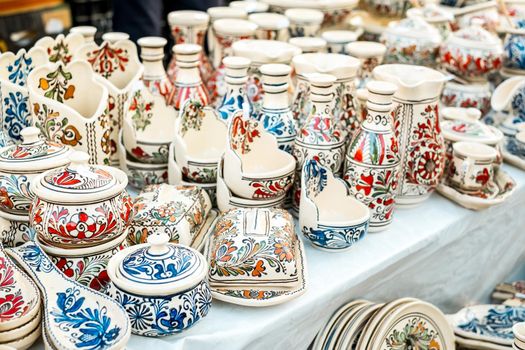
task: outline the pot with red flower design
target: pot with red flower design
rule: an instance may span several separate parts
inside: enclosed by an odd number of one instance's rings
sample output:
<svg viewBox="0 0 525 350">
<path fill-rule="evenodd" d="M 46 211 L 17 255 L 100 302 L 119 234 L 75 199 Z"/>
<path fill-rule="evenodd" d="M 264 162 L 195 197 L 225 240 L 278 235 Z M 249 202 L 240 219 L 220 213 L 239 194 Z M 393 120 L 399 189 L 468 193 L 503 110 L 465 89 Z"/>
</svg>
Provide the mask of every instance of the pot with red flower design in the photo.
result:
<svg viewBox="0 0 525 350">
<path fill-rule="evenodd" d="M 250 199 L 267 199 L 279 197 L 286 193 L 292 185 L 294 177 L 294 171 L 296 163 L 295 158 L 287 152 L 279 149 L 275 136 L 265 130 L 261 122 L 244 115 L 239 111 L 233 117 L 229 125 L 226 150 L 224 156 L 224 181 L 234 194 L 240 197 Z"/>
<path fill-rule="evenodd" d="M 289 34 L 291 38 L 298 37 L 316 37 L 319 33 L 320 28 L 324 18 L 324 14 L 320 11 L 315 9 L 295 8 L 291 8 L 286 10 L 284 14 L 288 18 L 290 23 L 289 28 Z"/>
<path fill-rule="evenodd" d="M 41 241 L 53 246 L 70 247 L 84 247 L 96 245 L 112 240 L 126 230 L 133 217 L 132 201 L 125 189 L 128 181 L 125 173 L 115 168 L 88 165 L 88 155 L 82 152 L 75 152 L 70 155 L 71 164 L 64 167 L 48 171 L 38 176 L 31 184 L 31 190 L 35 195 L 30 214 L 30 222 Z"/>
<path fill-rule="evenodd" d="M 386 45 L 377 42 L 367 41 L 357 41 L 347 44 L 346 49 L 347 54 L 357 58 L 362 62 L 358 72 L 358 76 L 355 83 L 357 88 L 365 88 L 368 81 L 371 80 L 372 72 L 375 67 L 382 64 L 386 50 Z"/>
<path fill-rule="evenodd" d="M 471 1 L 467 1 L 463 6 L 454 10 L 455 21 L 453 24 L 453 30 L 466 28 L 475 23 L 477 23 L 490 32 L 496 32 L 500 27 L 500 19 L 502 15 L 498 9 L 498 1 L 481 1 L 477 0 Z M 505 19 L 503 23 L 508 23 Z"/>
<path fill-rule="evenodd" d="M 393 64 L 377 66 L 372 73 L 375 79 L 396 84 L 398 88 L 393 98 L 394 105 L 393 120 L 401 158 L 399 183 L 397 188 L 396 203 L 403 206 L 416 205 L 427 199 L 439 183 L 444 170 L 445 156 L 444 140 L 440 128 L 438 101 L 444 82 L 449 78 L 438 71 L 422 66 Z"/>
<path fill-rule="evenodd" d="M 232 44 L 233 50 L 235 55 L 247 58 L 251 60 L 250 67 L 248 71 L 248 80 L 246 90 L 248 96 L 253 105 L 253 109 L 254 113 L 258 113 L 262 105 L 264 90 L 262 86 L 261 73 L 259 69 L 263 64 L 277 63 L 280 64 L 289 64 L 294 56 L 301 54 L 301 50 L 295 46 L 285 42 L 269 40 L 242 40 Z"/>
<path fill-rule="evenodd" d="M 67 65 L 61 63 L 44 65 L 32 70 L 28 77 L 27 83 L 33 124 L 40 129 L 44 137 L 50 141 L 69 146 L 76 150 L 88 153 L 90 163 L 109 165 L 112 145 L 111 140 L 111 123 L 108 110 L 109 96 L 108 91 L 87 61 L 77 60 Z"/>
<path fill-rule="evenodd" d="M 198 45 L 204 48 L 204 41 L 210 20 L 210 16 L 206 13 L 201 11 L 184 10 L 170 12 L 167 17 L 175 45 L 185 43 Z M 203 82 L 206 82 L 214 72 L 208 57 L 203 50 L 200 54 L 200 58 L 199 69 Z M 170 80 L 174 83 L 176 79 L 177 68 L 175 55 L 173 55 L 167 69 L 167 73 Z"/>
<path fill-rule="evenodd" d="M 492 93 L 489 82 L 474 82 L 467 84 L 463 84 L 451 81 L 445 83 L 443 91 L 441 95 L 441 101 L 444 106 L 450 107 L 471 108 L 475 108 L 480 110 L 483 116 L 490 112 L 491 107 L 490 104 Z"/>
<path fill-rule="evenodd" d="M 301 198 L 299 214 L 299 223 L 301 231 L 314 247 L 331 251 L 343 251 L 348 249 L 367 235 L 371 214 L 369 208 L 358 200 L 349 192 L 348 188 L 343 180 L 335 177 L 328 167 L 321 166 L 316 159 L 307 159 L 302 169 L 301 182 Z"/>
<path fill-rule="evenodd" d="M 396 85 L 386 82 L 372 81 L 367 84 L 368 95 L 367 108 L 367 117 L 362 123 L 360 128 L 354 135 L 349 145 L 346 156 L 344 175 L 344 179 L 349 186 L 349 191 L 352 196 L 369 207 L 370 211 L 370 232 L 376 232 L 384 230 L 392 223 L 399 172 L 400 156 L 391 113 L 392 107 L 392 97 L 397 89 Z"/>
<path fill-rule="evenodd" d="M 110 159 L 111 165 L 118 166 L 118 154 L 117 150 L 118 142 L 118 135 L 123 124 L 123 120 L 126 113 L 127 102 L 136 83 L 142 75 L 143 71 L 143 67 L 139 60 L 136 45 L 128 39 L 115 41 L 105 40 L 102 44 L 98 45 L 93 42 L 82 46 L 76 53 L 76 57 L 83 59 L 90 63 L 100 82 L 106 87 L 109 93 L 107 111 L 108 111 L 110 127 L 110 144 L 111 152 Z M 111 39 L 111 34 L 104 37 Z"/>
<path fill-rule="evenodd" d="M 169 243 L 169 236 L 165 233 L 148 236 L 148 243 L 136 245 L 125 249 L 117 253 L 110 259 L 107 270 L 111 281 L 106 292 L 112 298 L 122 305 L 130 319 L 132 333 L 143 336 L 154 337 L 166 336 L 180 333 L 196 324 L 207 315 L 212 303 L 212 298 L 207 279 L 208 265 L 203 255 L 194 249 L 177 244 Z"/>
<path fill-rule="evenodd" d="M 248 15 L 248 20 L 256 24 L 257 28 L 255 35 L 257 39 L 266 40 L 287 41 L 289 37 L 288 29 L 290 24 L 289 18 L 281 14 L 273 13 L 256 13 Z"/>
<path fill-rule="evenodd" d="M 80 47 L 86 43 L 85 38 L 80 33 L 71 33 L 66 36 L 59 34 L 54 38 L 50 36 L 46 36 L 38 40 L 33 46 L 41 48 L 46 52 L 48 61 L 52 63 L 61 63 L 65 65 L 72 62 L 77 58 L 76 52 Z"/>
<path fill-rule="evenodd" d="M 470 80 L 484 81 L 488 75 L 496 72 L 502 67 L 503 59 L 503 49 L 501 40 L 493 34 L 482 28 L 478 22 L 474 21 L 473 25 L 450 34 L 440 47 L 440 62 L 441 66 L 452 73 Z"/>
</svg>

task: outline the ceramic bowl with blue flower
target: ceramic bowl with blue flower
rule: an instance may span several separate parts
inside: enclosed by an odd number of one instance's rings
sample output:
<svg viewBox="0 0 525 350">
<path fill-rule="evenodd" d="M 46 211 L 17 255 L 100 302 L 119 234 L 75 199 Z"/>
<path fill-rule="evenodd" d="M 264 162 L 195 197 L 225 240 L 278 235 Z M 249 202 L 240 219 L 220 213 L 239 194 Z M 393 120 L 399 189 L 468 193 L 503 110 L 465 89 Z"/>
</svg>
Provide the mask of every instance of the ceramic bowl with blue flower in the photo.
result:
<svg viewBox="0 0 525 350">
<path fill-rule="evenodd" d="M 123 250 L 112 257 L 108 265 L 108 275 L 111 281 L 107 289 L 107 293 L 124 307 L 130 319 L 133 334 L 152 337 L 166 336 L 179 333 L 191 327 L 207 315 L 211 306 L 212 297 L 207 279 L 208 265 L 203 255 L 191 248 L 175 244 L 169 243 L 169 236 L 163 233 L 149 236 L 148 243 L 137 245 Z"/>
</svg>

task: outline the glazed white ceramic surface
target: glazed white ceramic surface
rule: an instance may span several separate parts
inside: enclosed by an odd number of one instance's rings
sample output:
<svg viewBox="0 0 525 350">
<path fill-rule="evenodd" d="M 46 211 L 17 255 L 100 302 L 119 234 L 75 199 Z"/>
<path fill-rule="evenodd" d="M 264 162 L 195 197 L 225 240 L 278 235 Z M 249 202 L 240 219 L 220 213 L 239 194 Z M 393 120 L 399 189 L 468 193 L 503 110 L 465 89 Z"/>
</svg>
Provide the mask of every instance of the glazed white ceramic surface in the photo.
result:
<svg viewBox="0 0 525 350">
<path fill-rule="evenodd" d="M 84 36 L 78 32 L 76 33 L 71 33 L 66 36 L 62 34 L 57 35 L 55 38 L 48 36 L 43 37 L 34 44 L 34 47 L 42 48 L 46 53 L 49 62 L 67 64 L 76 59 L 76 52 L 82 45 L 86 43 Z"/>
<path fill-rule="evenodd" d="M 497 158 L 497 152 L 495 148 L 478 143 L 461 141 L 453 144 L 453 156 L 451 162 L 451 168 L 449 172 L 449 182 L 455 186 L 459 191 L 467 193 L 475 192 L 483 190 L 493 180 L 494 174 L 494 163 Z"/>
</svg>

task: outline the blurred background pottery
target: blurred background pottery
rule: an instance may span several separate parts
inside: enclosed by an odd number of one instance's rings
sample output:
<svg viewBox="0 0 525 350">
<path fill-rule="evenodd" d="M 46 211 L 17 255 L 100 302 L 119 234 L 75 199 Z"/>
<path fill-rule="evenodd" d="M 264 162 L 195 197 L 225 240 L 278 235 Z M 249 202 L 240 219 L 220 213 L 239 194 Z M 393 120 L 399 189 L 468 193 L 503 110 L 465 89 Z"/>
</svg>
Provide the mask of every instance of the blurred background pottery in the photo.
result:
<svg viewBox="0 0 525 350">
<path fill-rule="evenodd" d="M 371 79 L 373 69 L 377 66 L 383 63 L 385 53 L 387 49 L 385 45 L 377 42 L 365 41 L 358 41 L 347 44 L 346 51 L 348 55 L 358 58 L 361 62 L 360 68 L 358 72 L 358 77 L 356 80 L 356 88 L 362 88 L 366 87 L 366 83 Z"/>
<path fill-rule="evenodd" d="M 327 45 L 327 41 L 319 37 L 291 37 L 288 42 L 293 45 L 301 49 L 302 53 L 309 53 L 326 52 Z"/>
<path fill-rule="evenodd" d="M 154 96 L 162 96 L 168 105 L 173 105 L 173 98 L 174 88 L 173 84 L 169 79 L 163 64 L 164 54 L 164 48 L 167 43 L 166 38 L 150 36 L 152 37 L 142 37 L 137 42 L 140 48 L 140 55 L 144 68 L 141 81 L 144 87 L 148 89 Z"/>
<path fill-rule="evenodd" d="M 210 25 L 208 26 L 207 41 L 207 46 L 209 55 L 214 68 L 219 68 L 216 64 L 221 62 L 223 57 L 222 57 L 217 61 L 215 57 L 217 48 L 217 38 L 215 33 L 215 29 L 214 25 L 215 21 L 222 19 L 241 19 L 246 20 L 248 17 L 248 13 L 245 8 L 240 8 L 233 6 L 218 6 L 214 7 L 210 7 L 207 9 L 207 13 L 210 17 Z M 237 24 L 241 24 L 238 21 Z"/>
<path fill-rule="evenodd" d="M 86 44 L 94 42 L 97 29 L 95 26 L 83 25 L 85 26 L 75 26 L 70 28 L 69 32 L 72 33 L 77 33 L 81 35 L 82 35 Z"/>
<path fill-rule="evenodd" d="M 525 18 L 515 22 L 516 28 L 510 28 L 505 30 L 506 35 L 503 44 L 504 48 L 503 65 L 507 70 L 513 71 L 517 70 L 518 71 L 525 72 Z"/>
<path fill-rule="evenodd" d="M 268 4 L 258 1 L 253 1 L 249 0 L 245 1 L 241 0 L 236 0 L 229 3 L 229 7 L 243 9 L 247 14 L 260 13 L 268 12 L 269 6 Z"/>
<path fill-rule="evenodd" d="M 0 243 L 6 248 L 10 248 L 18 246 L 35 239 L 35 233 L 30 225 L 28 216 L 7 214 L 8 213 L 0 212 Z"/>
<path fill-rule="evenodd" d="M 352 42 L 357 41 L 358 37 L 362 34 L 362 30 L 355 31 L 357 32 L 346 30 L 333 30 L 329 31 L 325 31 L 320 35 L 327 43 L 327 51 L 330 53 L 343 54 L 347 54 L 346 49 L 346 45 Z"/>
<path fill-rule="evenodd" d="M 444 106 L 448 107 L 471 108 L 475 108 L 480 110 L 483 116 L 487 114 L 491 110 L 490 101 L 492 94 L 491 88 L 489 82 L 475 82 L 464 84 L 452 81 L 446 82 L 441 95 L 441 101 Z"/>
<path fill-rule="evenodd" d="M 466 2 L 462 2 L 464 6 L 455 10 L 454 12 L 455 20 L 454 29 L 462 29 L 470 26 L 477 22 L 487 30 L 493 32 L 497 29 L 500 23 L 500 16 L 498 12 L 498 1 L 493 1 L 467 0 Z"/>
<path fill-rule="evenodd" d="M 406 11 L 406 16 L 409 18 L 413 18 L 417 17 L 421 18 L 431 25 L 435 27 L 440 33 L 443 40 L 446 39 L 452 30 L 452 26 L 451 26 L 454 21 L 454 16 L 453 12 L 438 6 L 435 4 L 430 3 L 420 8 L 411 8 Z"/>
<path fill-rule="evenodd" d="M 273 13 L 269 13 L 258 13 L 250 14 L 248 17 L 249 20 L 257 25 L 257 29 L 255 35 L 257 39 L 266 40 L 287 41 L 289 37 L 289 32 L 288 32 L 290 23 L 289 18 L 281 14 Z"/>
<path fill-rule="evenodd" d="M 289 36 L 293 38 L 296 37 L 316 37 L 319 33 L 320 28 L 324 18 L 323 12 L 314 9 L 296 8 L 291 8 L 284 12 L 285 16 L 289 19 L 290 24 L 288 30 L 289 28 Z"/>
</svg>

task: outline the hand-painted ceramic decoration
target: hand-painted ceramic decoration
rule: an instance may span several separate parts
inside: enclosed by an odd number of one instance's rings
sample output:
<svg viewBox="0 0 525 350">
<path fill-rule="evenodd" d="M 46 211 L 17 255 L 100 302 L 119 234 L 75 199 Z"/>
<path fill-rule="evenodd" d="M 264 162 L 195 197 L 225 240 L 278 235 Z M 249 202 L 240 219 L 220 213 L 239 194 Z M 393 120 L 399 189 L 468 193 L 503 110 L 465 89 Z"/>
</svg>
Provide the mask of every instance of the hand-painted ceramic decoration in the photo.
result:
<svg viewBox="0 0 525 350">
<path fill-rule="evenodd" d="M 274 63 L 289 64 L 294 56 L 301 54 L 300 49 L 293 45 L 284 42 L 268 40 L 243 40 L 235 42 L 232 46 L 233 51 L 236 56 L 246 57 L 252 61 L 248 72 L 247 93 L 253 105 L 253 109 L 255 113 L 259 113 L 262 102 L 264 91 L 262 87 L 261 74 L 259 70 L 260 66 L 264 64 Z"/>
<path fill-rule="evenodd" d="M 261 13 L 268 12 L 269 6 L 268 4 L 262 2 L 256 1 L 246 0 L 248 1 L 242 0 L 235 0 L 237 1 L 232 1 L 229 3 L 229 7 L 240 9 L 242 9 L 247 12 L 246 13 L 250 14 L 255 13 Z"/>
<path fill-rule="evenodd" d="M 232 47 L 232 43 L 245 39 L 250 39 L 254 37 L 257 26 L 256 24 L 246 20 L 226 18 L 216 20 L 213 24 L 213 30 L 215 38 L 214 48 L 210 53 L 215 71 L 211 78 L 207 81 L 207 86 L 210 96 L 212 105 L 220 102 L 227 91 L 224 81 L 225 68 L 223 62 L 225 57 L 234 55 Z M 238 9 L 229 8 L 233 10 Z"/>
<path fill-rule="evenodd" d="M 124 309 L 113 299 L 66 277 L 53 263 L 40 247 L 34 243 L 30 242 L 16 248 L 8 249 L 8 254 L 31 276 L 41 291 L 44 304 L 43 316 L 44 322 L 43 327 L 47 336 L 48 341 L 52 342 L 52 348 L 61 349 L 108 349 L 115 350 L 124 348 L 129 340 L 131 328 L 129 319 Z"/>
<path fill-rule="evenodd" d="M 217 165 L 226 148 L 227 131 L 227 127 L 217 112 L 212 107 L 204 107 L 199 102 L 187 101 L 177 122 L 177 130 L 173 144 L 177 164 L 181 169 L 184 180 L 197 183 L 215 183 L 217 178 Z"/>
<path fill-rule="evenodd" d="M 358 41 L 347 44 L 345 51 L 351 56 L 358 58 L 361 62 L 360 68 L 358 72 L 358 77 L 356 80 L 356 88 L 365 88 L 367 83 L 371 80 L 373 69 L 378 65 L 382 64 L 386 50 L 386 46 L 378 42 L 364 41 Z"/>
<path fill-rule="evenodd" d="M 204 48 L 204 42 L 210 18 L 208 14 L 200 11 L 186 10 L 181 10 L 179 11 L 173 11 L 168 14 L 168 21 L 174 41 L 175 45 L 184 43 L 191 44 L 196 44 Z M 204 83 L 213 75 L 213 69 L 207 55 L 205 54 L 203 49 L 200 54 L 199 72 Z M 167 69 L 167 73 L 170 80 L 174 83 L 176 79 L 176 73 L 177 71 L 175 55 L 173 55 Z"/>
<path fill-rule="evenodd" d="M 248 13 L 245 8 L 240 8 L 233 6 L 215 6 L 207 9 L 207 13 L 210 17 L 210 21 L 211 25 L 208 27 L 207 38 L 207 46 L 209 55 L 211 59 L 212 65 L 214 68 L 218 68 L 217 64 L 221 64 L 223 57 L 220 57 L 220 60 L 216 60 L 216 53 L 218 42 L 215 31 L 214 25 L 215 21 L 222 19 L 238 19 L 247 20 L 248 16 Z M 237 24 L 241 24 L 238 21 Z M 254 30 L 256 27 L 254 25 Z"/>
<path fill-rule="evenodd" d="M 38 128 L 33 127 L 29 127 L 22 130 L 21 133 L 23 140 L 22 144 L 9 146 L 0 149 L 0 211 L 11 214 L 27 216 L 34 196 L 30 189 L 30 183 L 34 180 L 36 176 L 48 170 L 60 167 L 68 164 L 70 156 L 72 152 L 71 148 L 51 141 L 47 141 L 39 137 L 40 132 Z"/>
<path fill-rule="evenodd" d="M 110 128 L 110 140 L 111 154 L 110 159 L 111 165 L 118 166 L 118 154 L 117 150 L 118 142 L 118 135 L 123 124 L 123 120 L 126 113 L 126 104 L 130 97 L 133 87 L 143 74 L 143 67 L 139 60 L 136 45 L 129 40 L 112 41 L 104 41 L 100 46 L 93 42 L 85 45 L 76 52 L 76 57 L 83 59 L 90 63 L 94 71 L 99 77 L 98 81 L 102 83 L 107 89 L 109 93 L 107 111 L 108 109 Z M 111 38 L 111 34 L 105 38 Z"/>
<path fill-rule="evenodd" d="M 191 327 L 207 315 L 212 303 L 212 298 L 207 280 L 208 266 L 204 256 L 192 248 L 170 243 L 168 234 L 163 233 L 150 236 L 147 243 L 130 247 L 116 254 L 110 261 L 108 267 L 108 274 L 111 280 L 107 293 L 115 300 L 124 307 L 130 319 L 133 334 L 154 337 L 165 336 L 179 333 Z"/>
<path fill-rule="evenodd" d="M 210 225 L 210 221 L 207 219 L 212 207 L 210 199 L 205 191 L 194 186 L 175 186 L 162 184 L 149 186 L 142 190 L 134 202 L 135 215 L 128 230 L 128 241 L 131 245 L 146 243 L 149 236 L 156 234 L 167 233 L 171 242 L 193 247 L 198 250 Z"/>
<path fill-rule="evenodd" d="M 514 70 L 522 71 L 525 70 L 525 19 L 520 19 L 522 20 L 516 21 L 516 28 L 512 29 L 506 29 L 507 34 L 504 41 L 504 48 L 503 65 L 507 70 L 511 72 Z"/>
<path fill-rule="evenodd" d="M 454 26 L 461 29 L 469 27 L 473 24 L 477 23 L 490 32 L 496 32 L 500 26 L 500 15 L 497 1 L 493 1 L 467 0 L 463 7 L 454 10 L 455 22 Z M 506 23 L 506 20 L 502 21 Z"/>
<path fill-rule="evenodd" d="M 367 84 L 368 91 L 367 116 L 350 142 L 346 156 L 344 178 L 348 184 L 350 194 L 370 208 L 370 232 L 376 232 L 386 229 L 392 223 L 396 192 L 398 184 L 400 157 L 397 138 L 395 134 L 393 122 L 391 117 L 392 103 L 392 97 L 397 89 L 396 85 L 386 82 L 372 81 Z"/>
<path fill-rule="evenodd" d="M 30 215 L 31 225 L 38 235 L 40 240 L 54 246 L 72 247 L 70 246 L 83 247 L 90 246 L 106 242 L 118 236 L 127 228 L 133 217 L 132 201 L 125 189 L 128 181 L 125 173 L 118 169 L 104 166 L 92 166 L 87 164 L 88 158 L 87 154 L 80 152 L 75 152 L 70 156 L 71 164 L 58 169 L 50 170 L 38 176 L 32 181 L 30 190 L 36 195 L 31 208 Z"/>
<path fill-rule="evenodd" d="M 23 128 L 31 125 L 32 121 L 30 112 L 29 93 L 27 87 L 27 78 L 29 74 L 34 68 L 47 63 L 47 59 L 46 52 L 41 48 L 33 47 L 27 52 L 23 49 L 19 50 L 18 53 L 6 52 L 0 55 L 0 100 L 1 104 L 0 113 L 2 119 L 0 129 L 3 139 L 0 139 L 0 146 L 5 147 L 9 141 L 17 142 L 21 141 L 21 137 L 20 133 Z"/>
<path fill-rule="evenodd" d="M 316 37 L 319 33 L 320 28 L 324 18 L 323 12 L 314 9 L 296 8 L 287 9 L 284 13 L 290 23 L 288 29 L 290 37 Z"/>
<path fill-rule="evenodd" d="M 357 200 L 349 193 L 346 185 L 342 179 L 335 178 L 329 168 L 321 166 L 316 159 L 307 159 L 303 168 L 301 178 L 301 197 L 299 215 L 299 223 L 303 234 L 315 247 L 332 251 L 342 251 L 351 247 L 365 236 L 368 230 L 370 218 L 370 211 L 368 207 Z"/>
<path fill-rule="evenodd" d="M 263 89 L 265 93 L 263 97 L 263 102 L 260 112 L 254 117 L 261 122 L 265 130 L 273 134 L 276 138 L 280 149 L 292 153 L 292 149 L 297 133 L 297 122 L 294 118 L 289 101 L 288 88 L 290 78 L 291 66 L 282 64 L 264 64 L 259 69 L 262 76 Z"/>
<path fill-rule="evenodd" d="M 443 40 L 438 30 L 423 19 L 418 17 L 404 19 L 398 22 L 391 22 L 383 33 L 380 40 L 387 48 L 385 58 L 385 63 L 396 63 L 422 65 L 432 67 L 436 65 L 440 45 Z"/>
<path fill-rule="evenodd" d="M 452 30 L 451 24 L 454 20 L 454 16 L 453 12 L 443 8 L 437 6 L 436 4 L 428 3 L 424 7 L 420 8 L 411 8 L 406 11 L 406 16 L 409 18 L 413 18 L 417 17 L 421 18 L 434 27 L 438 30 L 441 35 L 442 39 L 446 39 Z"/>
<path fill-rule="evenodd" d="M 255 13 L 248 16 L 249 21 L 253 22 L 257 25 L 257 29 L 255 35 L 257 39 L 266 40 L 287 41 L 289 37 L 288 29 L 290 24 L 289 19 L 285 16 L 281 14 L 273 13 Z"/>
<path fill-rule="evenodd" d="M 210 268 L 209 273 L 209 279 L 213 297 L 228 302 L 248 306 L 266 306 L 278 304 L 299 296 L 306 290 L 306 269 L 304 255 L 304 247 L 294 231 L 294 225 L 291 215 L 283 209 L 236 209 L 223 213 L 217 222 L 209 238 L 206 254 Z"/>
<path fill-rule="evenodd" d="M 83 37 L 86 44 L 94 42 L 97 29 L 95 26 L 76 26 L 70 28 L 69 32 L 75 34 L 79 34 Z"/>
<path fill-rule="evenodd" d="M 75 54 L 80 47 L 86 43 L 84 37 L 78 33 L 71 33 L 66 36 L 59 34 L 54 38 L 47 36 L 40 39 L 35 43 L 34 47 L 38 47 L 43 49 L 46 52 L 48 61 L 52 63 L 61 63 L 64 65 L 70 63 L 77 58 Z"/>
<path fill-rule="evenodd" d="M 231 56 L 223 58 L 224 72 L 225 72 L 224 79 L 226 91 L 221 101 L 216 109 L 219 113 L 220 117 L 223 121 L 228 122 L 236 111 L 243 110 L 246 103 L 250 116 L 253 112 L 252 104 L 246 92 L 246 85 L 248 78 L 247 73 L 251 61 L 247 58 L 235 56 Z"/>
<path fill-rule="evenodd" d="M 491 100 L 491 106 L 493 111 L 498 112 L 504 112 L 508 115 L 509 121 L 513 124 L 519 124 L 525 122 L 525 103 L 523 103 L 525 96 L 525 76 L 516 76 L 506 80 L 497 86 L 492 95 Z"/>
<path fill-rule="evenodd" d="M 18 246 L 26 242 L 34 240 L 35 236 L 34 230 L 30 227 L 29 220 L 29 216 L 13 215 L 7 215 L 4 213 L 0 213 L 0 243 L 4 245 L 4 247 L 9 248 Z"/>
<path fill-rule="evenodd" d="M 411 2 L 406 0 L 366 0 L 365 3 L 366 9 L 371 12 L 382 17 L 403 17 L 407 10 L 411 5 Z"/>
<path fill-rule="evenodd" d="M 111 149 L 111 125 L 107 108 L 109 99 L 108 90 L 99 80 L 94 73 L 90 64 L 85 61 L 76 61 L 66 65 L 60 64 L 49 64 L 36 68 L 29 74 L 27 82 L 31 104 L 30 108 L 34 125 L 39 128 L 44 136 L 50 141 L 70 146 L 77 150 L 88 153 L 92 164 L 109 164 Z"/>
<path fill-rule="evenodd" d="M 321 36 L 327 43 L 327 51 L 330 53 L 347 54 L 346 50 L 346 46 L 351 42 L 355 42 L 362 33 L 362 30 L 356 31 L 357 32 L 346 30 L 334 30 L 332 31 L 326 31 L 321 34 Z"/>
<path fill-rule="evenodd" d="M 472 80 L 484 80 L 486 76 L 497 71 L 501 68 L 503 61 L 503 50 L 501 40 L 493 34 L 485 30 L 476 22 L 471 26 L 457 31 L 450 34 L 440 47 L 440 56 L 441 66 L 452 73 L 466 78 Z"/>
<path fill-rule="evenodd" d="M 224 166 L 223 173 L 225 182 L 234 194 L 240 197 L 250 199 L 269 199 L 279 197 L 286 193 L 291 188 L 294 178 L 294 171 L 296 164 L 295 158 L 287 152 L 279 149 L 275 136 L 266 131 L 261 122 L 244 116 L 240 110 L 233 117 L 229 125 L 227 146 L 224 157 Z"/>
<path fill-rule="evenodd" d="M 490 85 L 488 82 L 475 82 L 467 84 L 462 84 L 450 81 L 445 83 L 445 86 L 441 95 L 441 101 L 444 106 L 453 107 L 469 108 L 470 107 L 479 109 L 484 116 L 491 110 L 490 102 L 492 93 Z"/>
<path fill-rule="evenodd" d="M 326 52 L 327 46 L 327 41 L 319 37 L 291 37 L 288 42 L 293 45 L 297 47 L 301 50 L 303 54 L 307 53 L 311 53 Z"/>
</svg>

